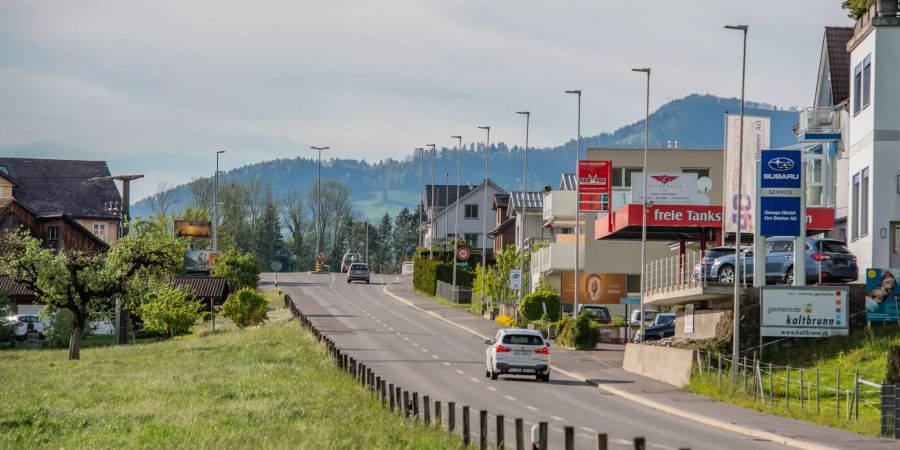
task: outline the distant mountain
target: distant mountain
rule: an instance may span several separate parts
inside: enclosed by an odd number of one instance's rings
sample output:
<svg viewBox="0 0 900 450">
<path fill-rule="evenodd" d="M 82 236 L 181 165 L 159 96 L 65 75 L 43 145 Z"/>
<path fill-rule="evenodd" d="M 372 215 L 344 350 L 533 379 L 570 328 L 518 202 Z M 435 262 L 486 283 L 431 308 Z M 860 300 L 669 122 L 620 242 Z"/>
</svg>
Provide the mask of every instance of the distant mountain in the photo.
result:
<svg viewBox="0 0 900 450">
<path fill-rule="evenodd" d="M 343 159 L 323 161 L 322 178 L 341 181 L 351 188 L 353 204 L 371 219 L 379 218 L 386 211 L 394 214 L 403 207 L 413 207 L 418 202 L 420 189 L 419 162 L 411 155 L 402 160 L 387 159 L 377 162 Z M 657 148 L 676 141 L 681 148 L 721 148 L 724 140 L 724 112 L 737 113 L 740 108 L 739 99 L 695 94 L 667 103 L 650 115 L 650 146 Z M 283 193 L 296 189 L 305 192 L 314 185 L 316 174 L 316 160 L 297 158 L 266 161 L 234 169 L 224 174 L 220 182 L 241 182 L 255 177 L 273 183 L 276 192 Z M 545 184 L 557 188 L 561 173 L 573 171 L 575 139 L 555 147 L 529 150 L 529 190 L 540 190 Z M 510 147 L 501 142 L 491 145 L 490 177 L 501 186 L 509 190 L 519 189 L 523 154 L 518 146 Z M 749 103 L 745 114 L 770 117 L 772 122 L 771 140 L 773 149 L 797 142 L 792 128 L 797 122 L 797 111 L 780 109 L 765 104 Z M 612 131 L 583 137 L 585 147 L 605 147 L 638 148 L 643 146 L 643 120 Z M 483 154 L 475 152 L 474 144 L 464 149 L 461 162 L 462 182 L 477 184 L 480 180 L 483 168 Z M 455 156 L 452 149 L 443 148 L 438 152 L 437 173 L 451 172 L 451 184 L 455 177 Z M 183 208 L 191 201 L 188 185 L 179 185 L 172 190 L 176 210 Z M 150 199 L 142 199 L 132 206 L 132 216 L 144 216 L 152 214 Z M 426 161 L 426 183 L 430 183 L 430 161 Z M 435 183 L 444 184 L 443 176 L 438 176 Z"/>
</svg>

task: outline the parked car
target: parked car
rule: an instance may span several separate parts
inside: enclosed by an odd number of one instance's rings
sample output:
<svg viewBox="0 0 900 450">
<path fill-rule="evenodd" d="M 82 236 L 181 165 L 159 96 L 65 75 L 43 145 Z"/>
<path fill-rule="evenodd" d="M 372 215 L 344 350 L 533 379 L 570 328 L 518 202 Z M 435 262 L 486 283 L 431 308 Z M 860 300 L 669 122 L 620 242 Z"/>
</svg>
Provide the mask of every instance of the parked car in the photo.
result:
<svg viewBox="0 0 900 450">
<path fill-rule="evenodd" d="M 859 275 L 855 256 L 851 254 L 843 242 L 831 239 L 808 237 L 806 241 L 806 278 L 808 283 L 818 282 L 820 268 L 822 282 L 846 282 L 855 281 Z M 766 240 L 766 284 L 779 283 L 793 284 L 794 276 L 794 263 L 793 259 L 794 241 L 792 237 L 771 237 Z M 735 272 L 734 248 L 718 247 L 703 257 L 703 261 L 694 268 L 694 278 L 705 277 L 707 281 L 716 281 L 724 283 L 733 283 Z M 741 261 L 742 267 L 742 278 L 748 282 L 753 282 L 754 257 L 752 249 L 742 251 Z"/>
<path fill-rule="evenodd" d="M 340 270 L 342 273 L 348 272 L 352 264 L 360 261 L 361 257 L 358 251 L 350 249 L 345 253 L 341 260 L 341 266 Z"/>
<path fill-rule="evenodd" d="M 665 325 L 675 322 L 676 314 L 671 312 L 663 312 L 665 313 L 660 313 L 656 315 L 653 321 L 650 326 L 656 326 Z"/>
<path fill-rule="evenodd" d="M 589 304 L 581 304 L 578 308 L 578 313 L 584 312 L 590 315 L 593 321 L 604 324 L 608 324 L 612 322 L 612 318 L 607 307 L 599 305 Z"/>
<path fill-rule="evenodd" d="M 347 279 L 347 283 L 351 283 L 353 281 L 364 281 L 368 284 L 370 281 L 369 271 L 368 267 L 366 263 L 357 263 L 359 262 L 350 264 Z"/>
<path fill-rule="evenodd" d="M 636 309 L 631 312 L 631 316 L 629 319 L 629 324 L 634 325 L 640 325 L 640 318 L 641 314 L 639 309 Z M 651 310 L 645 310 L 645 321 L 651 321 L 656 317 L 656 312 Z"/>
<path fill-rule="evenodd" d="M 675 332 L 675 324 L 674 320 L 669 323 L 647 327 L 644 330 L 646 337 L 642 340 L 646 341 L 663 339 L 664 338 L 674 336 Z M 634 342 L 641 342 L 641 332 L 637 331 L 634 338 Z"/>
<path fill-rule="evenodd" d="M 484 342 L 488 347 L 485 352 L 486 372 L 485 376 L 495 380 L 501 375 L 526 375 L 533 374 L 539 381 L 548 382 L 550 378 L 549 365 L 549 343 L 545 343 L 540 332 L 535 330 L 509 328 L 499 330 L 493 339 L 489 339 Z"/>
<path fill-rule="evenodd" d="M 6 319 L 7 323 L 12 324 L 10 335 L 11 333 L 10 339 L 22 340 L 26 339 L 27 334 L 31 332 L 37 332 L 42 339 L 45 327 L 38 315 L 23 314 L 6 317 Z"/>
</svg>

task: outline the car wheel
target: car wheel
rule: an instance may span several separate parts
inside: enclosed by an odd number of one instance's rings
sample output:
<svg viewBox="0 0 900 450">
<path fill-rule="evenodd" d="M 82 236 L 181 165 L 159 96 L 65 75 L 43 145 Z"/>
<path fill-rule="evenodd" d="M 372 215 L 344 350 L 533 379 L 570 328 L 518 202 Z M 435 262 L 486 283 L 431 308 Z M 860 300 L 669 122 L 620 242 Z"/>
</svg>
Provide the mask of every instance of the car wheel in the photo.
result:
<svg viewBox="0 0 900 450">
<path fill-rule="evenodd" d="M 734 268 L 729 265 L 724 265 L 719 269 L 718 276 L 718 280 L 720 283 L 733 284 L 735 277 Z"/>
<path fill-rule="evenodd" d="M 794 269 L 790 268 L 786 274 L 785 277 L 785 283 L 790 286 L 794 285 Z"/>
<path fill-rule="evenodd" d="M 550 375 L 548 371 L 541 379 L 541 381 L 545 382 L 545 383 L 550 381 Z"/>
<path fill-rule="evenodd" d="M 368 279 L 366 279 L 366 284 L 370 284 L 370 280 Z"/>
<path fill-rule="evenodd" d="M 490 379 L 493 380 L 497 380 L 499 374 L 497 372 L 493 372 L 493 370 L 490 374 Z"/>
</svg>

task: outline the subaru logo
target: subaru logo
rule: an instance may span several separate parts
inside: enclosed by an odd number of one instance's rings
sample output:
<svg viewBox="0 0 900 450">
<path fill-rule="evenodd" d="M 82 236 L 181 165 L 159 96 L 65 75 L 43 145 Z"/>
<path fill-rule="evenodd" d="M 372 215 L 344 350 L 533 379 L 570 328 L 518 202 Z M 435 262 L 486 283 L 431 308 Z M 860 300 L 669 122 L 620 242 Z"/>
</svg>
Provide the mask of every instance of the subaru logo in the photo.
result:
<svg viewBox="0 0 900 450">
<path fill-rule="evenodd" d="M 790 170 L 794 167 L 794 162 L 792 159 L 785 157 L 775 157 L 768 162 L 768 166 L 772 169 L 776 171 L 782 172 Z"/>
</svg>

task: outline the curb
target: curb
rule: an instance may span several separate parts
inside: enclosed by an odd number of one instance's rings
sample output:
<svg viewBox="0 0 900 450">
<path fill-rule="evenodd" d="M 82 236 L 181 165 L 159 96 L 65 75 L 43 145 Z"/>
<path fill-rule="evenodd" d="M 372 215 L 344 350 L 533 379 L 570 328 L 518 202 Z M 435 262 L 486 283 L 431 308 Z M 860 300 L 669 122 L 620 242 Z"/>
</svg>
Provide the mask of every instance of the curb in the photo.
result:
<svg viewBox="0 0 900 450">
<path fill-rule="evenodd" d="M 616 395 L 647 407 L 672 415 L 735 433 L 766 440 L 776 443 L 806 450 L 838 450 L 834 448 L 773 433 L 729 423 L 660 403 L 656 401 L 590 380 L 578 374 L 567 371 L 551 364 L 550 368 L 557 372 L 600 389 L 612 395 Z M 404 304 L 470 333 L 483 339 L 489 338 L 469 328 L 454 322 L 432 311 L 428 311 L 417 306 L 413 303 L 393 293 L 388 291 L 387 287 L 397 281 L 400 277 L 395 277 L 393 281 L 385 284 L 382 289 L 385 294 Z"/>
</svg>

